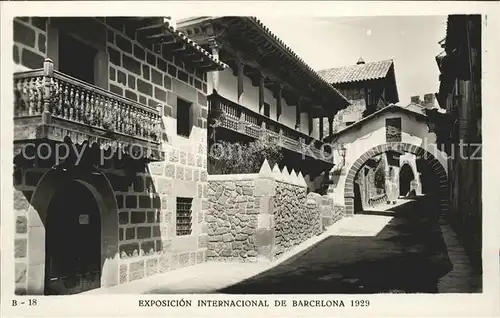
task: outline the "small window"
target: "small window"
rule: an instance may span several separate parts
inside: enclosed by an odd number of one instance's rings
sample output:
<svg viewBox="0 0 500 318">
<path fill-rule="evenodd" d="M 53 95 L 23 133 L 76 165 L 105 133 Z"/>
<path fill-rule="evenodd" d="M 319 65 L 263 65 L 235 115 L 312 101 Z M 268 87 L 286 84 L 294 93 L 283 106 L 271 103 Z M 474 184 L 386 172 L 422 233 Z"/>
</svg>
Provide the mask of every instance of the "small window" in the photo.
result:
<svg viewBox="0 0 500 318">
<path fill-rule="evenodd" d="M 345 126 L 349 126 L 355 123 L 355 121 L 349 121 L 345 123 L 347 125 Z"/>
<path fill-rule="evenodd" d="M 401 122 L 401 118 L 387 118 L 386 121 L 386 142 L 401 142 L 401 129 L 402 125 Z"/>
<path fill-rule="evenodd" d="M 183 236 L 190 235 L 192 231 L 192 198 L 177 197 L 176 204 L 176 232 L 177 236 Z"/>
<path fill-rule="evenodd" d="M 187 102 L 179 98 L 177 100 L 177 134 L 181 136 L 189 137 L 191 132 L 193 123 L 192 120 L 192 114 L 191 110 L 192 106 L 192 103 Z"/>
<path fill-rule="evenodd" d="M 266 103 L 264 103 L 264 116 L 269 117 L 270 117 L 270 105 Z"/>
</svg>

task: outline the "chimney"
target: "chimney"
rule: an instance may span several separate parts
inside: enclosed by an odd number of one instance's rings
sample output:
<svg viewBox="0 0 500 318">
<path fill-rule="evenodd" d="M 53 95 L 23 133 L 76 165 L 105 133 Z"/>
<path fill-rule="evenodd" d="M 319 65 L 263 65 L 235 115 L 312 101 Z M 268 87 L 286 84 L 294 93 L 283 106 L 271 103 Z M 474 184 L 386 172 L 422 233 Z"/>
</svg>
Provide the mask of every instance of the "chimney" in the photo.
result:
<svg viewBox="0 0 500 318">
<path fill-rule="evenodd" d="M 360 57 L 357 62 L 356 64 L 358 65 L 365 64 L 365 61 L 361 58 L 363 57 Z"/>
<path fill-rule="evenodd" d="M 424 105 L 431 108 L 435 106 L 435 94 L 433 93 L 429 93 L 424 95 Z"/>
<path fill-rule="evenodd" d="M 420 98 L 420 96 L 412 96 L 411 99 L 411 103 L 418 104 L 420 104 L 421 103 Z"/>
</svg>

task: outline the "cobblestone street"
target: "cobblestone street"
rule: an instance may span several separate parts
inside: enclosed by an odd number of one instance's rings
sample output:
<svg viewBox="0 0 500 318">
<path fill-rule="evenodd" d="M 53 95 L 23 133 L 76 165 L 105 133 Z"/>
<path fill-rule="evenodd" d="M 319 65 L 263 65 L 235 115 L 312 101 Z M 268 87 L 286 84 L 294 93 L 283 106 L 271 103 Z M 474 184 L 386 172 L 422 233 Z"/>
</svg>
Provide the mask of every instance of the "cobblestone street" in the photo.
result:
<svg viewBox="0 0 500 318">
<path fill-rule="evenodd" d="M 353 217 L 348 227 L 341 228 L 336 235 L 331 236 L 274 268 L 233 286 L 220 290 L 223 293 L 393 293 L 438 293 L 438 279 L 453 269 L 436 215 L 430 204 L 429 199 L 420 198 L 412 201 L 407 200 L 383 212 L 387 206 Z M 368 229 L 377 227 L 377 224 L 384 226 L 379 233 L 370 233 Z M 462 286 L 462 292 L 473 286 Z M 458 288 L 446 291 L 458 292 Z M 467 267 L 468 274 L 472 274 Z"/>
</svg>

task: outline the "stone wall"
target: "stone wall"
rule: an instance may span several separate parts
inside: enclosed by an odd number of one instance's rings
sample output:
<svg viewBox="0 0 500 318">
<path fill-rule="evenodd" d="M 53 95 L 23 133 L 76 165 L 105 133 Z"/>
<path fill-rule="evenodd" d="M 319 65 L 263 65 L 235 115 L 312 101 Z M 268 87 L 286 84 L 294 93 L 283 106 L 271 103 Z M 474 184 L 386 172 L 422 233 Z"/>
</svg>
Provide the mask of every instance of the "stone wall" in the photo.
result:
<svg viewBox="0 0 500 318">
<path fill-rule="evenodd" d="M 43 67 L 43 63 L 47 53 L 47 18 L 41 17 L 18 17 L 13 19 L 13 59 L 16 66 L 16 70 L 37 69 Z"/>
<path fill-rule="evenodd" d="M 117 207 L 115 227 L 117 234 L 112 240 L 117 240 L 116 271 L 112 265 L 110 275 L 114 277 L 109 285 L 137 280 L 169 270 L 204 262 L 208 245 L 207 225 L 204 214 L 208 208 L 207 161 L 207 124 L 206 119 L 208 114 L 206 73 L 191 68 L 168 52 L 154 53 L 151 47 L 143 47 L 125 26 L 112 23 L 105 18 L 87 18 L 105 32 L 96 37 L 104 38 L 104 54 L 98 57 L 99 76 L 105 80 L 96 84 L 124 97 L 146 105 L 161 107 L 165 137 L 162 147 L 165 154 L 163 161 L 135 167 L 115 163 L 108 167 L 100 167 L 115 195 L 104 199 Z M 36 235 L 45 235 L 45 230 L 38 214 L 30 205 L 30 198 L 37 186 L 31 171 L 20 170 L 15 172 L 14 179 L 15 188 L 14 195 L 16 219 L 16 284 L 19 294 L 28 290 L 30 294 L 43 293 L 45 253 L 30 250 L 30 240 L 36 239 Z M 53 18 L 40 20 L 36 18 L 17 18 L 14 22 L 14 61 L 19 64 L 18 71 L 30 68 L 42 68 L 45 56 L 53 59 L 57 70 L 57 57 L 50 54 L 57 51 L 57 34 L 66 30 L 63 20 L 52 23 Z M 176 232 L 176 201 L 177 197 L 192 198 L 192 234 L 179 236 Z M 177 98 L 191 104 L 192 126 L 189 136 L 177 136 Z M 34 265 L 42 269 L 31 271 L 43 274 L 31 279 L 33 285 L 27 289 L 27 274 Z M 29 224 L 28 210 L 34 217 L 34 227 Z M 41 172 L 35 168 L 39 179 L 47 169 Z M 26 57 L 36 54 L 35 62 Z M 108 249 L 106 240 L 103 244 L 103 250 Z"/>
<path fill-rule="evenodd" d="M 212 178 L 209 182 L 208 195 L 210 208 L 206 215 L 208 238 L 207 260 L 228 261 L 255 262 L 257 259 L 256 232 L 257 228 L 257 219 L 259 212 L 260 199 L 254 196 L 256 175 L 243 175 L 238 178 Z"/>
<path fill-rule="evenodd" d="M 307 188 L 291 183 L 279 181 L 277 182 L 274 211 L 273 212 L 275 228 L 275 247 L 274 255 L 277 259 L 281 254 L 290 250 L 295 246 L 315 235 L 321 233 L 321 219 L 319 207 L 313 198 L 320 195 L 312 193 L 307 197 Z"/>
<path fill-rule="evenodd" d="M 325 228 L 338 220 L 343 214 L 339 211 L 333 209 L 333 199 L 314 193 L 307 194 L 307 186 L 302 175 L 293 171 L 289 173 L 286 168 L 282 171 L 276 166 L 271 170 L 266 160 L 258 174 L 224 175 L 209 175 L 208 201 L 210 208 L 205 215 L 208 226 L 208 244 L 207 259 L 215 261 L 226 261 L 245 262 L 268 261 L 279 257 L 285 252 L 315 235 L 320 234 Z"/>
</svg>

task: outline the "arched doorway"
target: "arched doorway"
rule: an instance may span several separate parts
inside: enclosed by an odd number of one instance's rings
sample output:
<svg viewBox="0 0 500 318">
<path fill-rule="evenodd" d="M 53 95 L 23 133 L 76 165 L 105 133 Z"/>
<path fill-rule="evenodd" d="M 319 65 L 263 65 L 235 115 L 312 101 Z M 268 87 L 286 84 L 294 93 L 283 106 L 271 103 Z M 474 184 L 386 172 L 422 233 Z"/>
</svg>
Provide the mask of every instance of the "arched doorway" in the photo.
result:
<svg viewBox="0 0 500 318">
<path fill-rule="evenodd" d="M 382 153 L 390 151 L 405 152 L 411 153 L 423 159 L 429 168 L 436 190 L 433 194 L 433 197 L 437 200 L 440 212 L 440 213 L 447 214 L 449 209 L 448 188 L 448 183 L 445 169 L 441 163 L 431 153 L 420 147 L 409 143 L 387 143 L 372 148 L 361 155 L 358 158 L 350 167 L 345 180 L 344 194 L 345 210 L 346 215 L 354 215 L 355 183 L 356 175 L 367 160 Z"/>
<path fill-rule="evenodd" d="M 118 213 L 118 206 L 112 186 L 106 175 L 95 169 L 67 169 L 55 167 L 45 174 L 41 179 L 31 199 L 31 221 L 34 225 L 30 231 L 36 239 L 30 239 L 28 245 L 28 259 L 30 267 L 28 274 L 28 280 L 33 283 L 27 286 L 26 294 L 39 295 L 50 292 L 46 285 L 53 274 L 53 269 L 46 269 L 50 264 L 47 257 L 57 258 L 58 247 L 51 248 L 55 239 L 65 240 L 75 245 L 66 244 L 69 253 L 83 253 L 79 245 L 85 243 L 84 238 L 80 241 L 76 239 L 75 231 L 66 230 L 56 227 L 64 222 L 59 219 L 68 217 L 72 215 L 76 217 L 76 222 L 88 223 L 94 230 L 91 241 L 100 243 L 98 245 L 87 241 L 87 245 L 98 246 L 92 249 L 90 262 L 94 262 L 93 256 L 98 257 L 99 263 L 98 279 L 96 283 L 83 285 L 83 290 L 87 290 L 96 286 L 111 287 L 119 283 L 119 257 L 118 248 L 119 244 Z M 52 285 L 50 294 L 62 294 L 69 292 L 63 288 L 56 288 Z M 48 253 L 46 248 L 54 249 Z M 80 214 L 89 215 L 80 218 Z M 98 215 L 97 222 L 92 221 Z M 75 257 L 83 258 L 79 254 Z M 88 276 L 87 281 L 92 281 Z"/>
<path fill-rule="evenodd" d="M 410 194 L 411 182 L 411 181 L 415 179 L 415 177 L 412 168 L 408 165 L 410 164 L 403 164 L 403 165 L 400 170 L 399 177 L 399 183 L 400 195 L 403 196 L 407 196 Z"/>
<path fill-rule="evenodd" d="M 46 232 L 45 285 L 45 294 L 49 295 L 60 294 L 72 294 L 100 287 L 101 259 L 101 220 L 99 206 L 91 191 L 83 183 L 76 181 L 72 181 L 57 191 L 51 199 L 47 211 Z"/>
</svg>

